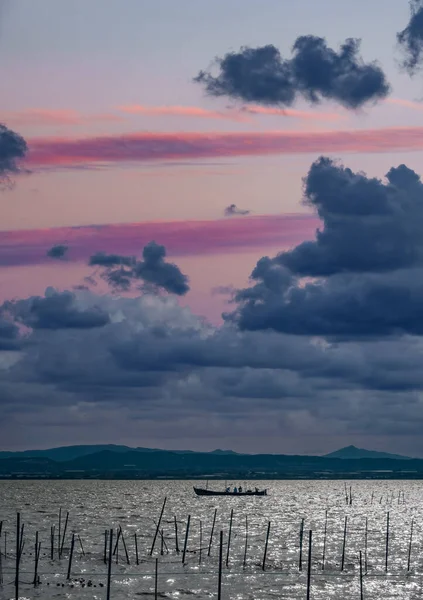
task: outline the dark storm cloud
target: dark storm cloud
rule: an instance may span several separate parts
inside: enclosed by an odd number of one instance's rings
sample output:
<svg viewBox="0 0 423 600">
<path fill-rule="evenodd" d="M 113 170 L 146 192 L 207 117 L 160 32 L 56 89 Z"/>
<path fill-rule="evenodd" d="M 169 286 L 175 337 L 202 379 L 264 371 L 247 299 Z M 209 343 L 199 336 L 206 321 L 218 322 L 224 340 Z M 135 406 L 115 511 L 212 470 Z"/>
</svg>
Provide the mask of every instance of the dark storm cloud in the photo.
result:
<svg viewBox="0 0 423 600">
<path fill-rule="evenodd" d="M 12 322 L 6 320 L 0 315 L 0 351 L 18 350 L 20 347 L 19 332 L 19 328 Z"/>
<path fill-rule="evenodd" d="M 18 164 L 20 159 L 24 158 L 28 150 L 26 142 L 22 136 L 7 128 L 4 124 L 0 124 L 0 181 L 7 181 L 11 175 L 18 173 L 20 169 Z"/>
<path fill-rule="evenodd" d="M 119 265 L 124 265 L 128 266 L 133 264 L 136 260 L 135 257 L 131 257 L 114 254 L 107 254 L 103 252 L 98 252 L 90 257 L 89 264 L 93 266 L 111 267 Z"/>
<path fill-rule="evenodd" d="M 13 315 L 16 321 L 34 329 L 86 329 L 102 327 L 109 322 L 109 317 L 107 313 L 95 306 L 84 309 L 77 307 L 75 303 L 75 294 L 68 292 L 59 293 L 49 288 L 46 293 L 45 297 L 31 297 L 26 300 L 19 300 L 15 302 L 7 302 L 2 306 L 3 310 L 8 312 Z"/>
<path fill-rule="evenodd" d="M 48 256 L 54 259 L 60 259 L 64 258 L 69 249 L 68 245 L 58 244 L 50 248 L 47 252 L 47 256 Z"/>
<path fill-rule="evenodd" d="M 88 263 L 93 266 L 99 266 L 104 268 L 101 276 L 114 289 L 128 292 L 134 282 L 140 282 L 145 285 L 164 290 L 169 293 L 180 295 L 186 294 L 189 290 L 188 277 L 182 273 L 177 265 L 165 261 L 167 248 L 152 241 L 143 248 L 143 260 L 138 260 L 134 257 L 100 253 L 93 255 Z"/>
<path fill-rule="evenodd" d="M 239 208 L 236 204 L 232 204 L 228 206 L 227 206 L 224 211 L 224 215 L 229 217 L 232 216 L 239 216 L 246 215 L 250 214 L 250 210 L 243 209 Z"/>
<path fill-rule="evenodd" d="M 317 231 L 315 240 L 304 242 L 289 251 L 281 253 L 274 258 L 262 257 L 251 274 L 252 286 L 236 292 L 234 298 L 239 307 L 225 318 L 235 321 L 242 329 L 273 329 L 280 332 L 298 335 L 371 337 L 411 334 L 423 335 L 423 311 L 423 186 L 418 175 L 404 165 L 391 169 L 386 176 L 386 182 L 353 171 L 326 158 L 320 158 L 312 165 L 304 182 L 305 202 L 316 210 L 323 223 L 322 229 Z M 313 281 L 305 281 L 303 277 L 312 277 Z"/>
<path fill-rule="evenodd" d="M 298 37 L 292 48 L 292 59 L 283 59 L 277 47 L 270 45 L 256 48 L 244 47 L 238 52 L 231 52 L 216 61 L 220 71 L 217 76 L 202 70 L 194 80 L 204 86 L 207 93 L 212 96 L 225 96 L 239 100 L 267 105 L 291 106 L 300 96 L 314 105 L 324 99 L 333 100 L 350 109 L 356 109 L 371 101 L 376 101 L 386 97 L 390 90 L 384 72 L 375 62 L 365 63 L 359 55 L 360 40 L 347 39 L 338 52 L 328 47 L 324 38 L 309 35 Z"/>
<path fill-rule="evenodd" d="M 423 0 L 411 0 L 410 5 L 411 13 L 409 22 L 405 28 L 397 34 L 397 38 L 405 54 L 405 58 L 403 62 L 403 66 L 411 75 L 415 73 L 417 69 L 422 66 L 423 58 Z"/>
<path fill-rule="evenodd" d="M 423 186 L 418 175 L 404 165 L 391 169 L 386 176 L 386 182 L 353 171 L 327 158 L 322 157 L 313 163 L 305 180 L 305 202 L 315 210 L 323 223 L 323 229 L 316 231 L 316 239 L 299 244 L 292 251 L 280 254 L 275 261 L 286 266 L 295 274 L 315 276 L 325 276 L 340 272 L 386 271 L 423 264 Z"/>
</svg>

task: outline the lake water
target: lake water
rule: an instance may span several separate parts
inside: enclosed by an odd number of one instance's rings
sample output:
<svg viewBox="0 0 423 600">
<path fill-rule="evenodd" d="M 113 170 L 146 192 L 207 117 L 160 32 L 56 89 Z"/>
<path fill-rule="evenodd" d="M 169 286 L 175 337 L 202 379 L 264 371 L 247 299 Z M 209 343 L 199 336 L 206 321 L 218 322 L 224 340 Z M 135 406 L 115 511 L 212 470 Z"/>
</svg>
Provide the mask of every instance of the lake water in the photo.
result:
<svg viewBox="0 0 423 600">
<path fill-rule="evenodd" d="M 0 539 L 3 584 L 0 588 L 0 600 L 14 598 L 16 514 L 19 510 L 24 528 L 20 580 L 20 598 L 62 598 L 89 599 L 106 598 L 107 566 L 104 562 L 104 531 L 121 527 L 129 559 L 128 566 L 122 536 L 112 562 L 111 599 L 120 600 L 154 597 L 156 557 L 158 560 L 158 598 L 217 598 L 219 545 L 220 530 L 224 538 L 223 555 L 222 599 L 237 599 L 306 598 L 309 530 L 312 530 L 310 597 L 315 600 L 360 598 L 360 570 L 359 553 L 362 552 L 363 594 L 364 599 L 423 599 L 423 482 L 391 481 L 332 481 L 305 481 L 251 482 L 252 486 L 267 487 L 268 497 L 195 497 L 191 481 L 0 481 L 0 519 L 3 523 Z M 68 510 L 69 518 L 61 559 L 57 558 L 59 508 L 62 508 L 61 535 Z M 35 543 L 35 533 L 38 529 L 41 546 L 38 571 L 41 585 L 33 588 Z M 158 534 L 153 557 L 150 552 L 158 518 L 165 496 L 167 500 L 161 526 L 164 542 Z M 70 581 L 66 581 L 72 533 L 76 535 Z M 265 570 L 262 566 L 268 522 L 271 522 Z M 188 514 L 190 525 L 184 566 L 182 556 Z M 300 531 L 302 518 L 304 522 L 302 568 L 300 572 Z M 215 508 L 217 515 L 210 556 L 208 552 Z M 55 528 L 54 557 L 51 561 L 51 525 Z M 389 515 L 388 557 L 386 570 L 386 536 L 388 511 Z M 232 508 L 233 518 L 229 556 L 227 546 Z M 352 504 L 346 503 L 345 492 L 352 485 Z M 342 562 L 345 516 L 347 521 L 343 571 Z M 176 553 L 175 515 L 180 553 Z M 327 523 L 324 566 L 323 558 L 326 511 Z M 244 567 L 246 533 L 246 517 L 248 529 L 247 553 Z M 214 482 L 209 485 L 222 490 L 224 482 Z M 136 565 L 135 532 L 140 564 Z M 413 531 L 410 558 L 409 553 L 412 521 Z"/>
</svg>

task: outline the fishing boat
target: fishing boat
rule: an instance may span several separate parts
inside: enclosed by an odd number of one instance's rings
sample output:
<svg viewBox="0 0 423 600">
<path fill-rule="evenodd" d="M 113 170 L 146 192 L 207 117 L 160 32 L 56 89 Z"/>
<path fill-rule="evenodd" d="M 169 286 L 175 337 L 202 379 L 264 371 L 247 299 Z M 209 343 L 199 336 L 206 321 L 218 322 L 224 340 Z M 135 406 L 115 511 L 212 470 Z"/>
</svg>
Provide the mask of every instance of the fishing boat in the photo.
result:
<svg viewBox="0 0 423 600">
<path fill-rule="evenodd" d="M 251 491 L 252 490 L 243 491 L 239 492 L 231 491 L 217 491 L 201 488 L 194 487 L 194 491 L 196 495 L 201 496 L 267 496 L 267 489 Z"/>
</svg>

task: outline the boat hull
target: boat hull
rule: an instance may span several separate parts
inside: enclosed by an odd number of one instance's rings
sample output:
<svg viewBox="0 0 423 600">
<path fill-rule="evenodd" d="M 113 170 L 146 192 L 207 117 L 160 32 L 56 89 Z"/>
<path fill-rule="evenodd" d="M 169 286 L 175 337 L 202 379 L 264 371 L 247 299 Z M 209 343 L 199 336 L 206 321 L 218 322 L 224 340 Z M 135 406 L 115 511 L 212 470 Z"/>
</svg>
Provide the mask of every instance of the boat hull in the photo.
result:
<svg viewBox="0 0 423 600">
<path fill-rule="evenodd" d="M 201 496 L 237 496 L 235 497 L 242 496 L 267 496 L 267 490 L 253 491 L 240 492 L 234 493 L 236 492 L 230 492 L 222 491 L 222 492 L 210 490 L 199 488 L 194 487 L 194 491 L 196 495 Z"/>
</svg>

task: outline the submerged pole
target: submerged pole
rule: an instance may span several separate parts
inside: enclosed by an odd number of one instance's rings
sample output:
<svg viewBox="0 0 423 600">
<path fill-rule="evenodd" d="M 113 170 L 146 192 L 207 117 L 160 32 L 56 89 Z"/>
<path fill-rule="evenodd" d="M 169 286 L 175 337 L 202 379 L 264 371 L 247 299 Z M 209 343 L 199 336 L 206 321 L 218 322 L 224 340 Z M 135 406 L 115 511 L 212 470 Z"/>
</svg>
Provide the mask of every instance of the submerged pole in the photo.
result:
<svg viewBox="0 0 423 600">
<path fill-rule="evenodd" d="M 16 549 L 15 572 L 15 600 L 19 600 L 19 577 L 20 555 L 20 536 L 21 532 L 20 519 L 20 514 L 18 511 L 16 522 Z"/>
<path fill-rule="evenodd" d="M 408 553 L 407 570 L 409 573 L 410 569 L 411 558 L 412 544 L 413 534 L 414 518 L 413 518 L 411 522 L 410 536 L 409 543 Z"/>
<path fill-rule="evenodd" d="M 269 520 L 268 524 L 266 538 L 264 552 L 262 565 L 262 569 L 264 572 L 265 568 L 266 557 L 267 555 L 268 543 L 270 532 L 271 523 Z"/>
<path fill-rule="evenodd" d="M 210 537 L 208 551 L 208 556 L 210 556 L 213 539 L 214 532 L 216 519 L 217 513 L 217 509 L 215 509 L 211 532 Z"/>
<path fill-rule="evenodd" d="M 310 600 L 311 584 L 311 577 L 312 555 L 312 530 L 309 530 L 309 534 L 308 555 L 307 576 L 307 594 L 306 596 L 307 600 Z"/>
<path fill-rule="evenodd" d="M 344 527 L 343 540 L 342 554 L 341 563 L 341 571 L 345 570 L 344 569 L 345 555 L 346 544 L 347 532 L 347 521 L 348 517 L 346 515 L 345 517 Z"/>
<path fill-rule="evenodd" d="M 188 516 L 186 529 L 185 536 L 184 545 L 182 559 L 182 564 L 185 564 L 185 559 L 187 547 L 189 532 L 190 524 L 190 520 L 191 516 L 189 514 Z"/>
<path fill-rule="evenodd" d="M 388 566 L 389 546 L 389 528 L 390 514 L 388 510 L 387 514 L 386 533 L 386 541 L 385 560 L 385 572 L 389 571 L 388 570 Z"/>
<path fill-rule="evenodd" d="M 174 515 L 174 519 L 175 537 L 175 549 L 178 554 L 179 554 L 180 549 L 179 551 L 178 534 L 178 527 L 177 522 L 176 515 Z"/>
<path fill-rule="evenodd" d="M 323 544 L 322 561 L 322 565 L 321 567 L 323 571 L 325 567 L 326 542 L 327 534 L 328 510 L 326 508 L 325 515 L 324 535 Z"/>
<path fill-rule="evenodd" d="M 165 508 L 167 497 L 165 497 L 164 500 L 159 518 L 156 528 L 155 534 L 153 539 L 152 546 L 150 552 L 150 557 L 153 554 L 156 541 L 158 533 L 159 533 L 160 527 L 161 522 Z"/>
<path fill-rule="evenodd" d="M 299 544 L 299 571 L 302 571 L 302 556 L 303 544 L 304 524 L 304 518 L 302 518 L 301 525 L 300 524 Z"/>
<path fill-rule="evenodd" d="M 72 533 L 71 546 L 70 550 L 68 567 L 67 576 L 67 580 L 70 580 L 71 574 L 72 562 L 74 549 L 75 539 L 75 535 L 76 534 Z"/>
<path fill-rule="evenodd" d="M 228 567 L 229 563 L 230 548 L 231 540 L 232 529 L 233 519 L 233 509 L 231 509 L 230 520 L 229 527 L 228 542 L 227 546 L 226 563 L 226 567 Z"/>
<path fill-rule="evenodd" d="M 218 589 L 217 600 L 221 600 L 222 575 L 222 571 L 223 551 L 223 531 L 220 531 L 220 537 L 219 554 L 219 558 L 218 579 Z"/>
<path fill-rule="evenodd" d="M 247 553 L 248 545 L 248 517 L 246 514 L 245 529 L 245 544 L 244 551 L 243 568 L 247 567 L 246 566 Z"/>
<path fill-rule="evenodd" d="M 111 575 L 112 569 L 113 547 L 113 529 L 110 529 L 109 536 L 109 549 L 108 564 L 107 585 L 107 597 L 106 595 L 107 600 L 110 600 L 111 586 Z"/>
</svg>

